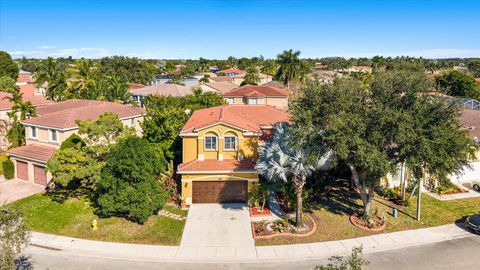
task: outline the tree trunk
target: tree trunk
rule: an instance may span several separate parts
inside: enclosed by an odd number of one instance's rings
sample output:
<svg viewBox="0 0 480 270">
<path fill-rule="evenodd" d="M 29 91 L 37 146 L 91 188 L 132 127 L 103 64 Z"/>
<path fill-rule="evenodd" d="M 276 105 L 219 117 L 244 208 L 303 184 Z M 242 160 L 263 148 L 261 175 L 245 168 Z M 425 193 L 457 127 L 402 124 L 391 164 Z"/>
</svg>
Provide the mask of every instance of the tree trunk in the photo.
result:
<svg viewBox="0 0 480 270">
<path fill-rule="evenodd" d="M 348 164 L 352 174 L 352 179 L 356 187 L 358 188 L 363 205 L 364 214 L 370 214 L 371 210 L 371 201 L 373 198 L 373 188 L 370 188 L 367 192 L 367 188 L 365 184 L 365 181 L 360 181 L 360 177 L 358 172 L 355 167 L 351 164 Z"/>
<path fill-rule="evenodd" d="M 303 223 L 303 200 L 302 198 L 303 188 L 306 182 L 306 176 L 295 176 L 293 180 L 296 192 L 296 224 L 297 228 L 302 228 L 304 224 Z"/>
</svg>

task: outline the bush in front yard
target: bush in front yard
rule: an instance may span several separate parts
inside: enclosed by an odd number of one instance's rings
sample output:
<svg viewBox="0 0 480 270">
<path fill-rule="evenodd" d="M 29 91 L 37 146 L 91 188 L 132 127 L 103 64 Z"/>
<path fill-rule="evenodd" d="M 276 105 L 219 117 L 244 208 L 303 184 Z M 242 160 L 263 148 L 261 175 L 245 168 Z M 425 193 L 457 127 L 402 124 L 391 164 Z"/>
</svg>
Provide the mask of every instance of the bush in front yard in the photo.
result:
<svg viewBox="0 0 480 270">
<path fill-rule="evenodd" d="M 2 165 L 5 178 L 7 179 L 11 179 L 14 178 L 14 173 L 15 167 L 14 169 L 14 164 L 10 159 L 6 159 L 8 160 L 3 161 Z"/>
<path fill-rule="evenodd" d="M 121 141 L 112 148 L 106 156 L 106 163 L 101 173 L 101 180 L 97 183 L 96 198 L 99 214 L 109 216 L 122 216 L 128 219 L 141 224 L 147 221 L 149 217 L 156 213 L 165 204 L 167 196 L 166 192 L 162 189 L 160 181 L 157 180 L 157 176 L 161 173 L 165 171 L 166 163 L 164 156 L 160 153 L 146 140 L 135 136 L 132 136 Z"/>
</svg>

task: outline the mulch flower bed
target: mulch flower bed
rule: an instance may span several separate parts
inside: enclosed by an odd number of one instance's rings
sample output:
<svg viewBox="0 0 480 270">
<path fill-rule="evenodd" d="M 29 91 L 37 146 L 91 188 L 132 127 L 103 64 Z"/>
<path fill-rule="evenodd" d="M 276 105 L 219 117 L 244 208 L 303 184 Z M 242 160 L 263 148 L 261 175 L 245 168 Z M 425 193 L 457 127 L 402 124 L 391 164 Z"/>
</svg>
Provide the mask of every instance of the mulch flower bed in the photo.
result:
<svg viewBox="0 0 480 270">
<path fill-rule="evenodd" d="M 371 219 L 372 218 L 374 222 L 370 222 L 365 219 L 360 217 L 356 215 L 351 215 L 350 218 L 351 223 L 356 227 L 357 227 L 366 231 L 374 231 L 374 232 L 383 230 L 384 229 L 386 225 L 384 221 L 379 217 L 375 215 L 371 215 Z"/>
<path fill-rule="evenodd" d="M 306 214 L 303 216 L 306 217 L 304 223 L 306 230 L 298 230 L 291 224 L 285 220 L 280 220 L 257 222 L 251 222 L 252 230 L 252 234 L 255 239 L 266 239 L 281 236 L 291 236 L 304 237 L 312 235 L 316 229 L 316 224 L 313 218 L 310 215 Z"/>
<path fill-rule="evenodd" d="M 272 214 L 270 210 L 266 207 L 263 207 L 263 209 L 260 207 L 250 207 L 250 216 L 253 217 L 262 217 L 271 216 Z"/>
</svg>

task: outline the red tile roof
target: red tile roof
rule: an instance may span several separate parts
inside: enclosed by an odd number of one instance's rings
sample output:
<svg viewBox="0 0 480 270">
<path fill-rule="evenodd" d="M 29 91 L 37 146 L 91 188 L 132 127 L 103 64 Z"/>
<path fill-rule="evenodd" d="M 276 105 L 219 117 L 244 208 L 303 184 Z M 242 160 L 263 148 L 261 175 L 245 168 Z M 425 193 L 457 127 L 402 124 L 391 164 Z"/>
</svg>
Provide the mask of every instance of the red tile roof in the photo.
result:
<svg viewBox="0 0 480 270">
<path fill-rule="evenodd" d="M 28 124 L 63 129 L 76 127 L 76 120 L 96 120 L 101 115 L 107 112 L 115 113 L 121 118 L 131 117 L 141 115 L 145 113 L 145 109 L 133 106 L 120 104 L 111 102 L 87 100 L 72 99 L 51 105 L 38 108 L 37 112 L 39 116 L 24 120 L 23 123 Z"/>
<path fill-rule="evenodd" d="M 285 111 L 281 109 L 266 105 L 222 105 L 214 107 L 196 111 L 192 115 L 184 126 L 180 133 L 182 134 L 194 132 L 198 129 L 218 123 L 222 123 L 230 125 L 252 132 L 260 132 L 262 126 L 271 126 L 277 123 L 289 121 L 289 114 Z"/>
<path fill-rule="evenodd" d="M 26 101 L 30 101 L 34 106 L 41 106 L 51 104 L 54 102 L 47 100 L 40 96 L 32 96 L 24 95 L 23 97 L 22 95 L 22 100 L 26 102 Z M 10 101 L 4 98 L 13 96 L 10 93 L 0 92 L 0 110 L 10 110 L 13 105 Z M 36 109 L 38 110 L 41 108 L 39 107 Z"/>
<path fill-rule="evenodd" d="M 259 85 L 246 85 L 232 90 L 223 94 L 226 97 L 239 97 L 248 96 L 256 92 L 258 93 L 257 96 L 260 94 L 264 96 L 271 97 L 288 97 L 288 92 L 287 90 L 283 88 L 279 88 L 271 86 Z"/>
<path fill-rule="evenodd" d="M 197 159 L 187 163 L 183 163 L 178 166 L 178 172 L 193 171 L 250 171 L 254 170 L 255 163 L 249 160 L 244 160 L 240 161 L 233 159 L 222 160 L 222 161 L 214 159 L 209 159 L 201 161 Z"/>
<path fill-rule="evenodd" d="M 476 81 L 480 83 L 480 77 L 478 77 L 474 79 L 476 80 Z"/>
<path fill-rule="evenodd" d="M 32 74 L 26 73 L 24 74 L 19 74 L 16 82 L 19 83 L 32 83 L 34 82 L 32 78 Z"/>
<path fill-rule="evenodd" d="M 30 84 L 27 84 L 23 85 L 19 85 L 18 87 L 21 93 L 25 96 L 34 96 L 35 94 L 35 89 L 34 85 Z"/>
<path fill-rule="evenodd" d="M 222 81 L 232 82 L 233 79 L 231 77 L 225 76 L 219 76 L 215 77 L 208 78 L 210 79 L 208 80 L 212 80 L 216 82 L 224 82 Z"/>
<path fill-rule="evenodd" d="M 39 161 L 46 162 L 51 159 L 56 150 L 55 148 L 47 146 L 35 144 L 30 144 L 28 145 L 19 147 L 8 150 L 7 153 L 12 156 L 17 157 L 31 159 Z"/>
<path fill-rule="evenodd" d="M 237 69 L 227 69 L 223 70 L 220 70 L 219 73 L 245 73 L 245 71 Z"/>
<path fill-rule="evenodd" d="M 128 89 L 131 90 L 137 89 L 145 87 L 146 86 L 142 84 L 132 83 L 128 83 Z"/>
</svg>

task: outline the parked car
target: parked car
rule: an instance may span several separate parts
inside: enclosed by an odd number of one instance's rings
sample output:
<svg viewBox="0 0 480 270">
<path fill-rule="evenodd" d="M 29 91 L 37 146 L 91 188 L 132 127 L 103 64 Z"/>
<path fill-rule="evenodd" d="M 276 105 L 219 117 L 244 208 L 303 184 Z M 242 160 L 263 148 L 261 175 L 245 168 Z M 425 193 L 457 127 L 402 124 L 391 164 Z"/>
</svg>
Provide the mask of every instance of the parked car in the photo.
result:
<svg viewBox="0 0 480 270">
<path fill-rule="evenodd" d="M 463 185 L 468 188 L 472 189 L 478 192 L 480 192 L 480 180 L 473 180 L 471 181 L 463 184 Z"/>
<path fill-rule="evenodd" d="M 468 229 L 475 233 L 480 234 L 480 214 L 477 214 L 467 217 L 465 224 Z"/>
</svg>

